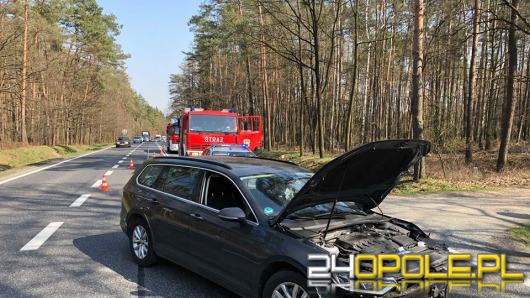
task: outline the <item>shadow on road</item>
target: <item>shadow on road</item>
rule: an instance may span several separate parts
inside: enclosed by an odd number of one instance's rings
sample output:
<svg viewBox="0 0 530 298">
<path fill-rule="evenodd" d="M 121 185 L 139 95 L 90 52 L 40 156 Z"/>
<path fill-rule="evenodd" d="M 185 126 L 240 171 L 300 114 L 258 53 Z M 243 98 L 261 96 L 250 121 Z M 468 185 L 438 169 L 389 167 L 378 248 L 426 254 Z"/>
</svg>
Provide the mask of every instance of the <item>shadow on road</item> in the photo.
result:
<svg viewBox="0 0 530 298">
<path fill-rule="evenodd" d="M 132 259 L 128 247 L 128 239 L 122 232 L 112 232 L 75 239 L 73 243 L 75 247 L 95 261 L 117 273 L 124 277 L 124 278 L 137 284 L 137 289 L 129 293 L 133 296 L 142 297 L 158 296 L 167 297 L 237 297 L 236 295 L 192 272 L 168 261 L 162 260 L 155 266 L 144 268 L 137 266 Z"/>
<path fill-rule="evenodd" d="M 497 212 L 497 214 L 508 217 L 516 218 L 521 219 L 526 219 L 530 220 L 530 214 L 526 214 L 510 212 Z"/>
</svg>

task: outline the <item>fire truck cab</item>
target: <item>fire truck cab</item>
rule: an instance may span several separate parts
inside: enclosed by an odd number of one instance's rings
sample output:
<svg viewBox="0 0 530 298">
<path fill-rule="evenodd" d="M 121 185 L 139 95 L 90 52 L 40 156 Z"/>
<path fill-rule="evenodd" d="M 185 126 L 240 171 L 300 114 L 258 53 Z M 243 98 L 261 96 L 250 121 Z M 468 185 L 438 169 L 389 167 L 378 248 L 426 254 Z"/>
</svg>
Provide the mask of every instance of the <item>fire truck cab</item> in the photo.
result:
<svg viewBox="0 0 530 298">
<path fill-rule="evenodd" d="M 206 148 L 214 144 L 245 144 L 252 151 L 256 148 L 261 146 L 262 142 L 262 121 L 261 116 L 239 116 L 234 109 L 212 110 L 205 110 L 201 108 L 186 108 L 178 123 L 180 129 L 179 142 L 179 154 L 192 156 L 201 155 Z"/>
</svg>

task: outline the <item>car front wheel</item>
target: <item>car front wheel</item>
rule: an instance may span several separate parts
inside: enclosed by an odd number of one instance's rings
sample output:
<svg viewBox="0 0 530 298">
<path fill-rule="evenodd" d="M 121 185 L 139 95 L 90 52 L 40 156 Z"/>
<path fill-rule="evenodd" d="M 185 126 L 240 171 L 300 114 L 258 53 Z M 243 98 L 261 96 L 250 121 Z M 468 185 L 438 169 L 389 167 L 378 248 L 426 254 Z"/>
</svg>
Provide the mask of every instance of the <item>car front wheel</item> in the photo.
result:
<svg viewBox="0 0 530 298">
<path fill-rule="evenodd" d="M 142 220 L 138 220 L 131 225 L 129 236 L 129 244 L 132 255 L 136 263 L 141 266 L 151 266 L 157 262 L 157 257 L 153 249 L 153 243 L 150 231 L 148 225 Z"/>
<path fill-rule="evenodd" d="M 308 290 L 307 286 L 307 282 L 306 278 L 299 273 L 292 271 L 288 270 L 282 271 L 284 270 L 274 273 L 265 284 L 263 293 L 262 298 L 281 298 L 285 297 L 296 298 L 305 298 L 316 297 L 316 293 Z"/>
</svg>

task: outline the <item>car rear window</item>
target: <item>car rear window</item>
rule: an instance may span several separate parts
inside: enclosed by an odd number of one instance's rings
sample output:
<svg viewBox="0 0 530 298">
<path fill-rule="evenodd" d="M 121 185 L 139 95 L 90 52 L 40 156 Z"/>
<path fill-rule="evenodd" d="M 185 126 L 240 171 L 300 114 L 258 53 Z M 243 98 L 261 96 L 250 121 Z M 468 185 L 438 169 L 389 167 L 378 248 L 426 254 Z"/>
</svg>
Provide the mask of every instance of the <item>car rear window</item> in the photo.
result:
<svg viewBox="0 0 530 298">
<path fill-rule="evenodd" d="M 166 175 L 163 190 L 165 192 L 187 200 L 197 201 L 195 195 L 198 190 L 200 179 L 201 179 L 202 171 L 198 169 L 185 167 L 174 166 L 170 166 Z"/>
<path fill-rule="evenodd" d="M 148 165 L 142 172 L 139 176 L 138 179 L 138 183 L 145 186 L 154 188 L 155 183 L 159 177 L 162 172 L 164 167 L 159 165 Z"/>
</svg>

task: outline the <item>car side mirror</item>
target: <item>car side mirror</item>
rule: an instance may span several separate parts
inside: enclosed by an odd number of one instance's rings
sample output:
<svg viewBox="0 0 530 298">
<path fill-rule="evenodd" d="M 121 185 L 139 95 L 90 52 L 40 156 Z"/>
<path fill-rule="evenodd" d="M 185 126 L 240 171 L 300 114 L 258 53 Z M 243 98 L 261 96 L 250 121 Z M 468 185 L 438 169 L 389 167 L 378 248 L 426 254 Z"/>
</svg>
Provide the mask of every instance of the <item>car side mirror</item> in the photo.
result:
<svg viewBox="0 0 530 298">
<path fill-rule="evenodd" d="M 246 215 L 242 209 L 238 207 L 227 207 L 229 208 L 224 208 L 220 210 L 218 214 L 219 218 L 220 218 L 227 221 L 233 221 L 242 222 L 246 220 Z"/>
</svg>

